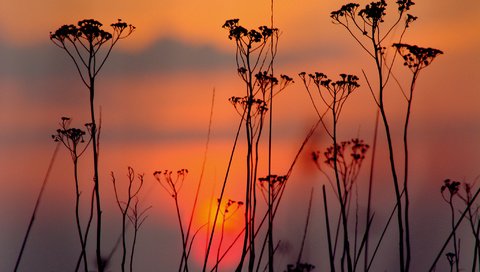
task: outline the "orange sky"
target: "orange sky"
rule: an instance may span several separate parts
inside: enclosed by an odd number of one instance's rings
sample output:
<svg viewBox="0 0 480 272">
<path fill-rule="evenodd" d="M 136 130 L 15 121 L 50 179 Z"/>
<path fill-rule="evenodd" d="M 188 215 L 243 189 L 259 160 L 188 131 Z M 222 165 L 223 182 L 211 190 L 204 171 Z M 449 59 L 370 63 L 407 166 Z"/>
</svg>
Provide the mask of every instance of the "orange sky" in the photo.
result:
<svg viewBox="0 0 480 272">
<path fill-rule="evenodd" d="M 182 0 L 184 1 L 115 1 L 111 0 L 99 1 L 72 1 L 67 4 L 63 1 L 58 0 L 42 1 L 20 0 L 18 1 L 5 1 L 2 5 L 0 22 L 2 27 L 1 39 L 5 42 L 11 42 L 18 46 L 45 42 L 47 34 L 61 25 L 85 18 L 95 18 L 105 23 L 114 21 L 119 17 L 136 25 L 138 29 L 134 39 L 122 46 L 141 50 L 159 38 L 173 36 L 189 42 L 214 44 L 224 47 L 228 42 L 219 28 L 227 18 L 240 18 L 247 25 L 269 24 L 270 1 L 258 1 L 250 0 L 234 2 L 215 0 L 205 2 Z M 478 36 L 471 33 L 480 28 L 478 17 L 480 6 L 479 1 L 467 0 L 455 6 L 448 1 L 428 1 L 416 2 L 413 13 L 421 17 L 416 24 L 414 33 L 410 34 L 419 42 L 423 41 L 441 45 L 444 50 L 457 47 L 466 49 L 478 42 Z M 282 46 L 302 48 L 313 42 L 325 42 L 323 34 L 339 31 L 327 24 L 330 20 L 329 13 L 338 7 L 339 3 L 308 0 L 297 3 L 281 0 L 275 3 L 275 17 L 278 26 L 284 33 L 285 38 Z M 431 33 L 432 29 L 438 30 L 438 33 Z"/>
<path fill-rule="evenodd" d="M 204 148 L 212 91 L 216 90 L 213 131 L 206 177 L 212 183 L 223 179 L 226 161 L 239 117 L 227 101 L 230 96 L 242 94 L 242 85 L 235 71 L 234 46 L 221 26 L 226 19 L 237 18 L 248 28 L 269 24 L 270 1 L 247 0 L 241 1 L 213 0 L 209 1 L 175 0 L 103 1 L 18 0 L 2 2 L 0 8 L 0 187 L 0 225 L 9 236 L 0 236 L 0 260 L 10 260 L 0 265 L 0 270 L 10 270 L 49 157 L 54 146 L 50 138 L 61 116 L 71 116 L 77 126 L 86 122 L 87 93 L 67 56 L 49 41 L 49 32 L 84 18 L 95 18 L 107 25 L 120 17 L 138 29 L 114 50 L 98 81 L 97 104 L 102 106 L 104 124 L 103 171 L 106 191 L 111 190 L 108 175 L 111 170 L 123 176 L 129 164 L 150 178 L 154 170 L 185 168 L 192 169 L 188 182 L 197 183 Z M 443 50 L 444 54 L 422 73 L 418 82 L 412 119 L 413 179 L 419 182 L 413 193 L 418 199 L 432 188 L 437 192 L 442 179 L 449 177 L 472 180 L 479 174 L 480 98 L 480 0 L 466 0 L 461 2 L 421 0 L 413 8 L 413 14 L 420 17 L 406 36 L 405 41 Z M 296 73 L 322 71 L 331 76 L 344 72 L 360 75 L 362 70 L 371 71 L 371 63 L 343 28 L 332 24 L 328 14 L 341 6 L 335 1 L 292 1 L 280 0 L 275 2 L 275 22 L 281 33 L 276 71 L 293 76 L 296 83 L 278 97 L 275 117 L 278 122 L 274 127 L 276 171 L 285 171 L 309 128 L 315 120 L 315 113 Z M 73 196 L 73 185 L 70 181 L 71 167 L 67 152 L 62 152 L 52 177 L 51 183 L 26 263 L 42 266 L 42 259 L 58 253 L 64 244 L 57 241 L 52 244 L 50 253 L 44 253 L 45 241 L 37 237 L 51 235 L 53 213 L 61 213 L 58 230 L 67 243 L 75 244 L 70 227 L 71 203 L 59 208 L 58 202 L 65 203 Z M 154 207 L 145 232 L 154 237 L 147 247 L 156 248 L 154 242 L 177 248 L 179 240 L 171 204 L 162 191 L 152 182 L 149 200 Z M 344 138 L 360 136 L 370 141 L 373 127 L 374 106 L 368 90 L 362 86 L 346 105 L 340 130 Z M 318 175 L 310 168 L 306 154 L 299 168 L 288 203 L 306 203 L 306 195 Z M 397 123 L 404 105 L 399 95 L 392 95 L 390 102 L 393 123 Z M 164 254 L 162 258 L 180 260 L 174 249 L 167 253 L 157 247 L 155 252 L 146 252 L 138 261 Z M 324 138 L 317 136 L 307 150 L 325 148 Z M 208 184 L 202 194 L 208 200 L 212 190 L 219 190 L 218 185 Z M 279 230 L 279 236 L 287 239 L 296 226 Z M 242 177 L 241 158 L 237 158 L 234 177 Z M 234 186 L 228 189 L 233 198 L 241 197 L 241 190 Z M 117 216 L 116 206 L 107 208 L 111 218 Z M 51 269 L 70 267 L 69 259 Z M 194 191 L 190 188 L 184 193 L 189 199 Z M 286 207 L 285 223 L 292 212 Z M 83 174 L 86 180 L 91 173 L 87 169 Z M 391 187 L 382 184 L 382 189 L 391 191 Z M 408 75 L 399 67 L 398 74 Z M 428 210 L 421 208 L 417 215 Z M 362 77 L 359 84 L 366 86 Z"/>
</svg>

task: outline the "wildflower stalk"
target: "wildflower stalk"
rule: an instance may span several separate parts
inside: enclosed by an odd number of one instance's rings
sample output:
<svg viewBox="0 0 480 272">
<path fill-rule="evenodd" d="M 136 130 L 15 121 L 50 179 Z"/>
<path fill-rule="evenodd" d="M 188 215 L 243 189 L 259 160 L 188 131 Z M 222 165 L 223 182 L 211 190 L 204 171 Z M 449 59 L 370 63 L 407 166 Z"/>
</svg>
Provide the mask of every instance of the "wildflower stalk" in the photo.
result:
<svg viewBox="0 0 480 272">
<path fill-rule="evenodd" d="M 334 252 L 333 254 L 331 235 L 329 219 L 328 211 L 328 207 L 326 195 L 325 185 L 322 185 L 323 200 L 324 204 L 325 220 L 327 235 L 328 246 L 329 258 L 330 270 L 331 272 L 335 272 L 335 267 Z"/>
<path fill-rule="evenodd" d="M 212 126 L 214 109 L 215 101 L 215 89 L 213 89 L 212 96 L 210 112 L 208 128 L 204 154 L 200 176 L 195 194 L 195 196 L 188 226 L 186 236 L 186 242 L 188 243 L 190 236 L 191 229 L 194 217 L 196 210 L 198 199 L 199 194 L 203 179 L 205 169 L 207 160 L 207 155 L 209 148 L 210 139 Z M 194 237 L 190 241 L 190 247 L 193 245 Z M 187 262 L 189 254 L 187 253 Z M 210 216 L 207 217 L 210 219 Z"/>
<path fill-rule="evenodd" d="M 477 198 L 480 194 L 480 188 L 476 190 L 476 191 L 473 195 L 470 200 L 471 201 L 467 203 L 466 208 L 465 208 L 456 222 L 453 226 L 451 231 L 449 235 L 446 239 L 441 248 L 437 254 L 429 270 L 429 272 L 434 272 L 435 270 L 436 265 L 455 233 L 460 225 L 467 215 L 468 211 L 475 202 Z"/>
<path fill-rule="evenodd" d="M 377 109 L 376 113 L 374 133 L 372 148 L 372 155 L 371 159 L 368 189 L 367 204 L 366 221 L 368 222 L 372 216 L 372 200 L 373 176 L 375 163 L 375 159 L 377 143 L 378 130 L 379 118 L 379 112 Z M 367 271 L 369 254 L 369 237 L 371 224 L 368 224 L 367 229 L 366 227 L 365 233 L 366 241 L 365 239 L 364 260 L 364 271 Z"/>
<path fill-rule="evenodd" d="M 412 73 L 412 78 L 410 84 L 409 92 L 406 97 L 407 101 L 407 108 L 404 125 L 403 139 L 404 151 L 404 180 L 403 185 L 405 197 L 405 222 L 406 226 L 409 226 L 409 207 L 408 188 L 409 160 L 408 137 L 408 130 L 411 112 L 412 101 L 416 83 L 421 70 L 430 65 L 437 55 L 444 53 L 437 49 L 420 47 L 413 45 L 398 43 L 393 45 L 404 59 L 404 65 L 410 69 Z M 410 233 L 407 228 L 406 235 L 406 242 L 407 252 L 410 252 Z M 410 257 L 408 254 L 407 259 L 407 269 L 410 262 Z"/>
<path fill-rule="evenodd" d="M 455 229 L 454 231 L 455 223 L 455 213 L 452 200 L 452 195 L 449 200 L 450 200 L 449 203 L 451 215 L 451 225 L 453 232 L 454 255 L 454 261 L 456 269 L 457 272 L 460 271 L 459 268 L 459 249 L 457 243 L 457 237 Z"/>
<path fill-rule="evenodd" d="M 309 224 L 311 215 L 311 210 L 312 206 L 314 189 L 312 188 L 311 190 L 308 207 L 305 225 L 303 236 L 297 261 L 296 263 L 297 267 L 299 267 L 303 253 L 304 248 L 307 234 Z"/>
<path fill-rule="evenodd" d="M 461 183 L 457 181 L 453 181 L 447 178 L 441 188 L 441 192 L 442 196 L 445 201 L 449 205 L 450 211 L 451 225 L 453 237 L 453 241 L 454 251 L 453 255 L 447 253 L 447 257 L 451 265 L 455 264 L 456 270 L 458 272 L 459 270 L 459 249 L 457 243 L 457 239 L 455 223 L 455 210 L 453 202 L 453 197 L 456 196 L 459 191 L 459 187 Z M 449 192 L 447 196 L 445 196 L 445 192 Z M 468 206 L 466 211 L 469 210 Z"/>
<path fill-rule="evenodd" d="M 181 235 L 182 243 L 182 256 L 178 270 L 179 272 L 183 270 L 188 272 L 187 249 L 187 242 L 181 216 L 178 199 L 178 194 L 182 187 L 188 171 L 187 169 L 182 169 L 177 171 L 177 175 L 174 180 L 172 177 L 173 172 L 168 170 L 163 171 L 155 171 L 153 174 L 158 182 L 162 187 L 174 200 L 179 227 Z"/>
<path fill-rule="evenodd" d="M 238 126 L 236 133 L 233 145 L 230 155 L 229 160 L 221 190 L 219 198 L 220 202 L 222 200 L 224 195 L 231 168 L 239 137 L 242 125 L 243 125 L 245 110 L 244 112 Z M 213 243 L 213 238 L 215 233 L 216 225 L 220 211 L 220 205 L 217 206 L 210 235 L 208 239 L 208 243 L 206 249 L 205 257 L 203 265 L 202 272 L 205 272 L 206 270 L 212 243 Z"/>
<path fill-rule="evenodd" d="M 84 270 L 88 272 L 88 267 L 86 255 L 86 246 L 87 236 L 83 234 L 80 217 L 80 197 L 81 193 L 79 188 L 78 171 L 78 163 L 79 159 L 86 149 L 90 141 L 81 149 L 79 151 L 79 145 L 85 142 L 84 139 L 85 131 L 77 128 L 68 128 L 70 122 L 70 118 L 62 117 L 62 121 L 56 134 L 52 135 L 52 139 L 56 142 L 60 142 L 69 150 L 73 163 L 74 171 L 75 193 L 75 213 L 76 225 L 81 246 L 81 255 L 76 265 L 75 272 L 79 269 L 81 260 L 83 260 Z M 90 126 L 87 123 L 87 128 Z M 90 220 L 88 226 L 89 228 Z"/>
<path fill-rule="evenodd" d="M 268 209 L 268 228 L 267 232 L 268 238 L 268 266 L 269 272 L 274 272 L 274 257 L 273 234 L 272 197 L 272 188 L 269 182 L 268 193 L 268 199 L 267 203 Z M 273 113 L 273 92 L 274 86 L 272 83 L 270 86 L 270 102 L 269 106 L 270 110 L 269 115 L 269 126 L 268 149 L 268 175 L 271 176 L 272 174 L 271 170 L 272 160 L 272 135 Z M 270 64 L 270 70 L 272 77 L 274 74 L 274 60 L 276 51 L 273 41 L 270 45 L 270 53 L 272 57 Z M 274 0 L 271 0 L 271 23 L 270 28 L 274 30 Z"/>
<path fill-rule="evenodd" d="M 134 183 L 135 179 L 135 173 L 132 167 L 128 167 L 128 172 L 127 176 L 128 180 L 127 197 L 127 201 L 121 201 L 119 197 L 119 193 L 117 187 L 117 183 L 113 172 L 111 172 L 111 177 L 114 189 L 115 196 L 117 204 L 121 212 L 122 216 L 122 257 L 121 266 L 122 272 L 125 272 L 126 266 L 127 249 L 126 244 L 126 235 L 127 219 L 129 219 L 129 213 L 133 199 L 137 199 L 137 196 L 143 186 L 144 180 L 144 175 L 138 175 L 138 184 L 136 189 L 133 188 Z M 135 231 L 135 236 L 136 234 L 137 228 Z"/>
<path fill-rule="evenodd" d="M 342 189 L 340 184 L 340 180 L 338 166 L 338 160 L 337 137 L 337 126 L 336 109 L 335 111 L 336 105 L 336 95 L 334 95 L 332 111 L 333 119 L 333 145 L 335 146 L 334 151 L 334 169 L 337 188 L 337 192 L 338 192 L 341 204 L 341 215 L 343 227 L 343 234 L 344 248 L 343 253 L 346 254 L 347 267 L 347 271 L 353 271 L 351 255 L 350 254 L 350 244 L 349 239 L 347 218 L 346 211 L 346 207 L 347 195 L 342 196 Z M 344 262 L 342 259 L 342 265 Z M 347 192 L 344 193 L 347 194 Z"/>
<path fill-rule="evenodd" d="M 348 167 L 343 159 L 343 149 L 347 143 L 338 144 L 337 135 L 337 128 L 342 109 L 348 97 L 359 85 L 357 82 L 358 78 L 354 75 L 340 74 L 341 79 L 334 82 L 322 73 L 316 72 L 307 76 L 305 72 L 299 74 L 310 97 L 319 118 L 331 139 L 333 146 L 326 151 L 327 160 L 326 163 L 330 165 L 334 170 L 336 191 L 340 207 L 340 213 L 339 220 L 341 221 L 343 232 L 343 248 L 341 260 L 342 270 L 347 264 L 347 271 L 353 271 L 353 266 L 351 254 L 349 233 L 348 232 L 348 214 L 347 210 L 350 197 L 349 193 L 352 182 L 348 183 L 349 173 Z M 311 84 L 320 95 L 321 101 L 325 107 L 324 113 L 320 113 L 311 93 Z M 328 111 L 331 115 L 332 126 L 328 129 L 324 119 Z M 342 168 L 340 170 L 339 161 L 342 157 Z M 349 178 L 355 178 L 354 174 Z M 342 173 L 342 179 L 339 177 Z"/>
<path fill-rule="evenodd" d="M 148 217 L 148 216 L 144 214 L 152 207 L 150 206 L 142 210 L 139 210 L 138 203 L 139 205 L 139 201 L 137 197 L 135 197 L 135 203 L 131 212 L 127 215 L 131 224 L 133 224 L 134 230 L 134 234 L 131 248 L 130 257 L 130 262 L 129 264 L 130 268 L 130 272 L 134 271 L 133 270 L 134 257 L 135 253 L 136 245 L 138 234 L 138 232 L 140 228 Z"/>
<path fill-rule="evenodd" d="M 73 61 L 83 83 L 89 90 L 89 104 L 91 123 L 92 146 L 93 152 L 94 187 L 96 202 L 97 229 L 96 250 L 97 266 L 100 272 L 104 272 L 105 264 L 101 252 L 102 216 L 100 187 L 98 165 L 98 149 L 99 147 L 98 136 L 99 131 L 97 127 L 94 102 L 95 96 L 95 83 L 96 77 L 105 63 L 115 45 L 119 40 L 127 37 L 134 31 L 135 27 L 131 25 L 128 25 L 119 19 L 117 23 L 110 24 L 114 31 L 111 33 L 103 30 L 101 22 L 91 19 L 87 19 L 78 22 L 77 26 L 73 25 L 65 25 L 61 27 L 53 33 L 50 33 L 50 38 L 53 43 L 65 51 Z M 100 51 L 105 44 L 107 48 L 104 56 L 99 55 Z M 111 44 L 107 45 L 108 41 Z"/>
<path fill-rule="evenodd" d="M 216 263 L 214 269 L 216 271 L 218 271 L 218 268 L 221 260 L 220 257 L 221 248 L 223 243 L 224 237 L 225 224 L 238 210 L 244 203 L 241 201 L 237 201 L 230 199 L 229 199 L 223 204 L 224 208 L 222 212 L 221 211 L 222 216 L 221 231 L 219 244 L 217 250 Z"/>
<path fill-rule="evenodd" d="M 266 111 L 268 110 L 267 103 L 271 105 L 274 94 L 272 88 L 279 84 L 279 80 L 266 72 L 271 70 L 273 54 L 270 59 L 271 63 L 266 62 L 269 55 L 265 50 L 266 46 L 269 42 L 274 44 L 271 48 L 272 52 L 275 51 L 277 35 L 278 30 L 264 26 L 259 27 L 258 30 L 248 30 L 238 24 L 238 19 L 226 20 L 223 28 L 229 29 L 229 39 L 234 40 L 236 45 L 236 52 L 237 70 L 239 75 L 245 83 L 246 93 L 245 97 L 232 97 L 230 100 L 244 120 L 247 150 L 246 161 L 245 212 L 244 216 L 245 226 L 244 238 L 242 252 L 237 270 L 238 271 L 242 269 L 248 253 L 248 271 L 253 271 L 256 257 L 256 243 L 255 239 L 256 233 L 257 189 L 255 185 L 258 175 L 258 165 L 260 157 L 259 150 L 259 143 L 262 136 Z M 280 83 L 280 89 L 277 93 L 281 91 L 292 79 L 286 76 L 281 76 L 284 83 Z M 267 235 L 271 235 L 271 228 L 267 231 Z M 271 168 L 271 157 L 269 160 L 269 168 Z M 270 91 L 270 97 L 266 96 L 269 89 Z M 269 221 L 273 218 L 270 211 Z M 269 158 L 271 151 L 269 148 Z"/>
<path fill-rule="evenodd" d="M 381 32 L 385 17 L 387 4 L 385 0 L 381 0 L 367 5 L 358 12 L 359 4 L 353 3 L 345 5 L 340 9 L 331 13 L 331 16 L 335 23 L 342 25 L 365 51 L 374 59 L 378 80 L 378 95 L 372 94 L 380 112 L 385 129 L 389 154 L 389 159 L 397 205 L 397 219 L 399 239 L 399 251 L 400 271 L 404 272 L 409 270 L 411 256 L 409 219 L 408 208 L 404 212 L 402 200 L 402 193 L 408 207 L 409 200 L 408 191 L 404 191 L 405 184 L 401 187 L 396 169 L 391 131 L 385 107 L 384 94 L 385 88 L 391 75 L 391 70 L 396 58 L 396 52 L 390 63 L 387 62 L 385 55 L 385 48 L 382 44 L 386 39 L 399 24 L 406 13 L 410 8 L 414 4 L 412 0 L 399 0 L 396 2 L 398 6 L 398 16 L 396 20 L 386 32 L 382 36 Z M 399 40 L 401 40 L 410 23 L 417 18 L 408 14 L 407 13 L 404 27 L 401 33 Z M 367 42 L 362 41 L 361 36 L 365 37 Z M 357 36 L 354 31 L 358 31 L 359 35 Z M 371 47 L 367 44 L 371 43 Z"/>
</svg>

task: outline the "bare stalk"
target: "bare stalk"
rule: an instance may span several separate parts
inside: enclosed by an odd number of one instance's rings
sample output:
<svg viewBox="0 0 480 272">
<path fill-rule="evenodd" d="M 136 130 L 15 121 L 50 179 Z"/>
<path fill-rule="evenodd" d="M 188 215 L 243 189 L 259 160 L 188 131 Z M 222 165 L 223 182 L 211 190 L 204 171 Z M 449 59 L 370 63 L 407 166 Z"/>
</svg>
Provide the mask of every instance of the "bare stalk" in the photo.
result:
<svg viewBox="0 0 480 272">
<path fill-rule="evenodd" d="M 74 63 L 83 83 L 89 90 L 89 104 L 91 119 L 91 129 L 93 156 L 93 167 L 94 173 L 93 178 L 96 201 L 97 230 L 96 251 L 97 266 L 99 271 L 103 272 L 106 266 L 101 253 L 102 215 L 98 168 L 98 151 L 99 145 L 98 141 L 99 133 L 97 126 L 94 109 L 95 85 L 96 77 L 100 71 L 118 40 L 126 38 L 134 31 L 135 27 L 131 25 L 128 25 L 120 20 L 116 23 L 111 24 L 113 31 L 112 33 L 103 30 L 101 22 L 91 19 L 79 21 L 77 25 L 65 25 L 61 27 L 53 33 L 50 33 L 50 38 L 53 43 L 65 51 Z M 104 45 L 107 46 L 106 53 L 103 57 L 98 54 Z"/>
<path fill-rule="evenodd" d="M 36 199 L 35 205 L 23 240 L 18 257 L 17 258 L 16 263 L 14 268 L 14 272 L 18 271 L 22 257 L 23 257 L 23 253 L 26 247 L 27 242 L 36 217 L 37 212 L 42 200 L 43 194 L 47 184 L 53 166 L 60 148 L 61 144 L 62 143 L 58 142 L 55 147 L 54 151 L 49 162 L 46 173 L 43 180 L 39 193 Z"/>
</svg>

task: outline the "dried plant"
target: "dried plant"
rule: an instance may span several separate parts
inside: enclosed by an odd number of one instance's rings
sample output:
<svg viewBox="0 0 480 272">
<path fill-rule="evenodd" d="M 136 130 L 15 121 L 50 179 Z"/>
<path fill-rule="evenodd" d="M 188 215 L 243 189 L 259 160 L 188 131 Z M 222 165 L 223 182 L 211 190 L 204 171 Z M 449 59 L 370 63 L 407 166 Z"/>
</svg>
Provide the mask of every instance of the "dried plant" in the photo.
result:
<svg viewBox="0 0 480 272">
<path fill-rule="evenodd" d="M 83 83 L 89 90 L 89 95 L 91 122 L 92 147 L 93 151 L 94 186 L 96 205 L 97 232 L 96 249 L 97 266 L 100 272 L 105 270 L 105 265 L 101 252 L 102 216 L 100 186 L 98 168 L 99 130 L 96 122 L 94 101 L 95 93 L 95 81 L 98 74 L 103 67 L 113 48 L 119 40 L 126 38 L 135 30 L 135 27 L 126 23 L 119 19 L 118 22 L 111 24 L 112 33 L 102 29 L 102 23 L 93 19 L 86 19 L 78 22 L 77 25 L 64 25 L 55 31 L 50 33 L 50 38 L 52 42 L 60 48 L 64 50 L 73 61 Z"/>
<path fill-rule="evenodd" d="M 56 134 L 52 135 L 52 139 L 56 142 L 62 143 L 68 150 L 71 156 L 74 168 L 75 196 L 75 214 L 76 224 L 81 246 L 81 252 L 80 257 L 76 265 L 75 271 L 78 271 L 81 262 L 83 259 L 84 270 L 88 272 L 88 263 L 86 255 L 86 248 L 88 235 L 93 217 L 93 213 L 90 212 L 84 234 L 82 229 L 80 215 L 80 200 L 81 192 L 79 188 L 78 169 L 79 158 L 81 157 L 87 148 L 92 138 L 89 134 L 89 141 L 85 144 L 84 136 L 86 136 L 86 132 L 77 128 L 68 128 L 71 121 L 69 117 L 62 117 L 59 130 L 57 128 Z M 91 126 L 91 124 L 86 124 L 88 131 Z M 93 208 L 93 200 L 91 203 L 91 208 Z"/>
<path fill-rule="evenodd" d="M 343 26 L 360 46 L 374 61 L 378 79 L 378 93 L 374 92 L 365 73 L 366 80 L 384 124 L 389 152 L 389 158 L 396 200 L 395 206 L 397 217 L 399 240 L 399 251 L 400 271 L 409 271 L 411 260 L 409 210 L 408 172 L 408 149 L 407 138 L 408 124 L 411 112 L 411 103 L 413 91 L 419 71 L 428 65 L 442 51 L 435 49 L 413 46 L 401 43 L 405 33 L 417 17 L 408 13 L 410 9 L 415 3 L 411 0 L 396 0 L 397 15 L 391 24 L 386 24 L 387 8 L 386 0 L 380 0 L 366 5 L 361 9 L 359 4 L 353 3 L 343 5 L 339 10 L 331 12 L 331 17 L 335 23 Z M 399 83 L 397 79 L 391 71 L 399 53 L 404 58 L 405 64 L 415 73 L 410 85 L 410 95 L 405 94 L 400 86 L 407 101 L 407 111 L 404 128 L 404 177 L 403 184 L 399 181 L 389 120 L 385 104 L 385 88 L 392 77 Z M 398 43 L 394 43 L 395 51 L 392 56 L 385 44 L 387 40 L 397 39 Z M 368 239 L 365 254 L 365 269 L 367 269 L 368 257 Z M 396 28 L 401 28 L 400 34 L 395 37 Z M 370 218 L 370 209 L 367 215 L 367 222 Z M 369 195 L 369 204 L 371 200 Z"/>
<path fill-rule="evenodd" d="M 455 227 L 455 210 L 453 200 L 454 196 L 458 193 L 461 183 L 457 181 L 453 181 L 449 179 L 446 179 L 441 187 L 441 193 L 443 198 L 448 204 L 450 208 L 451 224 L 453 235 L 454 252 L 446 255 L 452 268 L 454 263 L 457 271 L 459 271 L 459 249 L 458 245 L 459 241 L 457 241 L 457 233 Z"/>
<path fill-rule="evenodd" d="M 121 212 L 122 216 L 122 255 L 121 268 L 122 272 L 124 272 L 126 268 L 127 243 L 126 240 L 127 230 L 126 232 L 127 224 L 127 218 L 134 226 L 134 242 L 132 246 L 131 252 L 130 265 L 130 271 L 132 271 L 133 253 L 134 251 L 136 238 L 139 227 L 143 224 L 144 218 L 142 218 L 144 211 L 139 214 L 138 207 L 138 196 L 144 184 L 144 175 L 142 174 L 135 175 L 135 171 L 132 167 L 128 167 L 128 172 L 127 176 L 128 180 L 127 193 L 126 200 L 121 200 L 119 194 L 119 190 L 117 185 L 117 181 L 113 172 L 111 172 L 111 177 L 114 189 L 116 202 Z M 135 203 L 132 210 L 132 201 L 135 201 Z M 135 182 L 135 177 L 137 177 L 137 182 Z"/>
<path fill-rule="evenodd" d="M 160 171 L 155 171 L 153 174 L 155 178 L 165 191 L 174 199 L 177 217 L 181 234 L 182 244 L 182 256 L 178 271 L 183 271 L 182 270 L 188 271 L 188 258 L 187 254 L 188 242 L 185 235 L 185 230 L 184 226 L 182 222 L 179 204 L 178 198 L 178 194 L 183 186 L 183 183 L 188 173 L 188 169 L 181 169 L 176 172 L 176 178 L 172 177 L 173 172 L 168 170 Z"/>
<path fill-rule="evenodd" d="M 222 217 L 221 230 L 219 245 L 218 245 L 216 258 L 215 271 L 218 271 L 218 268 L 221 260 L 220 257 L 221 250 L 224 237 L 224 234 L 225 224 L 244 204 L 242 201 L 237 201 L 230 199 L 229 199 L 223 203 L 223 209 L 221 212 Z M 217 204 L 221 205 L 221 202 Z M 217 201 L 220 202 L 219 198 Z"/>
<path fill-rule="evenodd" d="M 259 144 L 264 129 L 266 114 L 274 96 L 283 90 L 294 81 L 290 77 L 283 75 L 278 79 L 270 73 L 276 50 L 276 45 L 278 37 L 278 29 L 262 26 L 257 29 L 248 30 L 239 24 L 239 19 L 226 20 L 223 28 L 228 29 L 228 38 L 234 41 L 236 46 L 236 53 L 237 73 L 245 84 L 246 96 L 234 96 L 229 99 L 241 117 L 239 128 L 244 124 L 247 143 L 246 172 L 245 207 L 244 221 L 245 227 L 242 253 L 237 270 L 242 270 L 248 252 L 248 270 L 253 272 L 257 256 L 255 243 L 257 230 L 256 228 L 257 194 L 256 182 L 258 175 L 258 163 L 260 159 Z M 209 240 L 203 270 L 205 270 L 214 233 L 221 206 L 217 206 L 211 234 Z M 219 198 L 221 204 L 227 180 L 225 178 Z M 269 246 L 269 260 L 272 260 L 272 255 L 271 246 Z M 274 219 L 269 208 L 269 222 Z M 266 49 L 270 43 L 272 49 L 269 53 Z M 232 156 L 238 141 L 235 140 Z M 271 227 L 267 232 L 271 234 Z M 269 245 L 272 239 L 270 234 Z"/>
<path fill-rule="evenodd" d="M 343 235 L 342 266 L 346 263 L 348 271 L 353 271 L 353 265 L 348 227 L 347 202 L 348 196 L 348 192 L 345 187 L 345 181 L 342 183 L 340 175 L 348 169 L 342 169 L 340 165 L 340 159 L 343 155 L 341 147 L 338 143 L 337 129 L 342 110 L 348 97 L 359 87 L 358 81 L 358 77 L 354 75 L 340 74 L 340 79 L 336 81 L 331 80 L 328 76 L 323 73 L 317 72 L 308 75 L 302 71 L 299 75 L 302 80 L 317 114 L 332 142 L 332 147 L 325 154 L 327 157 L 327 162 L 333 167 L 335 176 L 335 191 L 339 201 Z M 322 104 L 325 109 L 321 111 L 312 94 L 312 89 L 316 90 L 320 98 Z M 328 128 L 325 118 L 331 116 L 332 125 Z M 343 175 L 347 175 L 346 171 Z M 345 147 L 346 141 L 343 146 Z"/>
</svg>

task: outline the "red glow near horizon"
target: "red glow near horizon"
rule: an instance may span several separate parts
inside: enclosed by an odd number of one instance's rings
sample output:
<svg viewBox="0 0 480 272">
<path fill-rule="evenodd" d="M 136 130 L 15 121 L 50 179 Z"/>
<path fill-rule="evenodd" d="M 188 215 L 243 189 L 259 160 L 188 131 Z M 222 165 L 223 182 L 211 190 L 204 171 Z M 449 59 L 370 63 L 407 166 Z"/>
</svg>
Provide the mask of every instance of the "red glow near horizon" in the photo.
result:
<svg viewBox="0 0 480 272">
<path fill-rule="evenodd" d="M 226 206 L 230 200 L 224 200 L 220 208 L 215 226 L 215 235 L 210 248 L 209 259 L 207 266 L 208 269 L 213 268 L 217 262 L 217 257 L 220 262 L 219 267 L 221 271 L 234 269 L 240 256 L 238 253 L 241 248 L 243 241 L 243 234 L 244 224 L 242 219 L 244 211 L 241 204 L 231 202 Z M 192 257 L 199 267 L 204 264 L 205 256 L 213 227 L 217 210 L 217 204 L 215 200 L 208 203 L 204 201 L 199 203 L 199 209 L 197 215 L 194 220 L 191 239 L 195 239 L 192 249 Z"/>
</svg>

